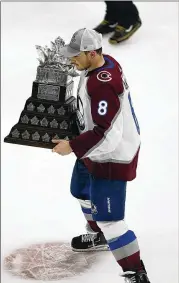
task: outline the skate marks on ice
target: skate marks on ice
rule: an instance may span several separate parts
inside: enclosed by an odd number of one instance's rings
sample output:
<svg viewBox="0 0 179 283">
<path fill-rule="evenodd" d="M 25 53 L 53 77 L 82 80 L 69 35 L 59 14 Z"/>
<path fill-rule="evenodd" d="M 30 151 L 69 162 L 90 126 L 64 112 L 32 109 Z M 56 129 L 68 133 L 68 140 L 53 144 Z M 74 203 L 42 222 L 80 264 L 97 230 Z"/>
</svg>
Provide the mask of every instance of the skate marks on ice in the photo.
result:
<svg viewBox="0 0 179 283">
<path fill-rule="evenodd" d="M 5 270 L 16 276 L 18 276 L 24 279 L 31 279 L 44 281 L 57 280 L 76 276 L 88 271 L 88 269 L 92 267 L 93 263 L 97 261 L 99 258 L 98 256 L 99 252 L 73 252 L 69 243 L 57 242 L 59 243 L 49 243 L 32 245 L 26 248 L 22 248 L 15 251 L 10 255 L 5 258 L 4 263 Z"/>
</svg>

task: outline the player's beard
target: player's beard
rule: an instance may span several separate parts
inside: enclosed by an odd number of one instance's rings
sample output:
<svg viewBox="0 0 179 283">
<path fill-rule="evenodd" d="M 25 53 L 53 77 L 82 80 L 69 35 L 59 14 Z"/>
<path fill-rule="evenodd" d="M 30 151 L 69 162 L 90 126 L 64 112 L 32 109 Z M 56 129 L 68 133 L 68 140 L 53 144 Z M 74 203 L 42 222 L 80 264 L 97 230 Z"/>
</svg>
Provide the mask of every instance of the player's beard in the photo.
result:
<svg viewBox="0 0 179 283">
<path fill-rule="evenodd" d="M 88 70 L 88 67 L 89 69 L 91 65 L 89 64 L 88 64 L 84 67 L 80 66 L 78 67 L 77 65 L 77 70 L 81 71 Z"/>
<path fill-rule="evenodd" d="M 78 71 L 82 71 L 86 69 L 85 68 L 78 66 L 76 66 L 76 68 Z"/>
<path fill-rule="evenodd" d="M 76 66 L 76 69 L 79 71 L 83 71 L 87 69 L 87 68 L 80 66 Z"/>
</svg>

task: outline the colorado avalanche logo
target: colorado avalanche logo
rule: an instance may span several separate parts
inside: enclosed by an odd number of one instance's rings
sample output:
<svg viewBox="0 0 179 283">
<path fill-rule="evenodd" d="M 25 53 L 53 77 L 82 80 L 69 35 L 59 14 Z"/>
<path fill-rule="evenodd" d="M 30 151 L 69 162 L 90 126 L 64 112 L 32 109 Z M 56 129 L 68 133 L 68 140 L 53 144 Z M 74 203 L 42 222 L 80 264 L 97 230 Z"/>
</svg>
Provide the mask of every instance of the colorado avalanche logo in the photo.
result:
<svg viewBox="0 0 179 283">
<path fill-rule="evenodd" d="M 97 74 L 97 79 L 103 82 L 107 82 L 112 80 L 111 74 L 107 71 L 102 71 Z"/>
</svg>

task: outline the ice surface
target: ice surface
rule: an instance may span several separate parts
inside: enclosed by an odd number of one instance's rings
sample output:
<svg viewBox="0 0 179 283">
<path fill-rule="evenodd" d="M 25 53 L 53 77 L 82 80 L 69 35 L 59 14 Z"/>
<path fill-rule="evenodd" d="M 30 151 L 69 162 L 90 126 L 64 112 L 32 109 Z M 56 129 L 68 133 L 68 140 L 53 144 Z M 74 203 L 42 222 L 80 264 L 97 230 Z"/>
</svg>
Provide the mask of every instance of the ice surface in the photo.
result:
<svg viewBox="0 0 179 283">
<path fill-rule="evenodd" d="M 32 83 L 36 75 L 36 68 L 38 63 L 35 45 L 49 45 L 51 40 L 60 35 L 67 43 L 77 29 L 85 27 L 93 28 L 104 16 L 105 4 L 101 2 L 32 3 L 28 2 L 24 3 L 2 3 L 2 70 L 1 86 L 2 99 L 2 128 L 1 132 L 2 146 L 2 259 L 16 249 L 37 243 L 63 241 L 70 241 L 72 237 L 84 231 L 85 222 L 77 201 L 70 194 L 69 188 L 72 169 L 75 159 L 73 155 L 66 157 L 61 157 L 47 150 L 3 143 L 3 139 L 18 120 L 26 100 L 31 94 Z M 178 228 L 177 224 L 178 182 L 178 74 L 178 3 L 161 2 L 153 3 L 137 2 L 143 23 L 142 28 L 129 40 L 117 46 L 108 45 L 107 37 L 104 38 L 104 52 L 115 57 L 122 65 L 130 87 L 134 105 L 141 128 L 142 144 L 137 179 L 128 185 L 128 191 L 126 213 L 126 220 L 130 228 L 135 231 L 139 239 L 142 257 L 145 262 L 152 283 L 178 283 Z M 86 282 L 119 283 L 124 281 L 118 276 L 121 271 L 109 251 L 101 254 L 101 259 L 82 276 L 60 281 L 61 282 Z M 2 270 L 2 283 L 23 283 L 28 282 L 15 277 Z M 75 78 L 75 90 L 79 79 Z M 29 283 L 35 282 L 28 279 Z"/>
</svg>

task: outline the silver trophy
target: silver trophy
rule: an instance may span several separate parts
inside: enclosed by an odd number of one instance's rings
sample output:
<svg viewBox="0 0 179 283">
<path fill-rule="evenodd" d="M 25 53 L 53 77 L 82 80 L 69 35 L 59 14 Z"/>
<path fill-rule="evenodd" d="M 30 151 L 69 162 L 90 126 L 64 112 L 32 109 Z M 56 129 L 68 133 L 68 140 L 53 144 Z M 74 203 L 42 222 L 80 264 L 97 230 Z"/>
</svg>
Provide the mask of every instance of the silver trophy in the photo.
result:
<svg viewBox="0 0 179 283">
<path fill-rule="evenodd" d="M 75 71 L 75 67 L 71 64 L 69 59 L 60 54 L 60 50 L 65 44 L 64 40 L 60 37 L 57 37 L 54 42 L 51 42 L 51 49 L 47 46 L 43 47 L 36 45 L 36 49 L 39 56 L 38 60 L 39 62 L 37 69 L 36 79 L 33 83 L 32 88 L 32 93 L 31 97 L 27 99 L 23 110 L 21 113 L 18 123 L 13 126 L 8 136 L 4 140 L 5 142 L 31 146 L 35 146 L 45 148 L 53 148 L 54 144 L 50 141 L 53 139 L 64 139 L 68 140 L 78 135 L 78 129 L 76 123 L 76 100 L 73 94 L 73 89 L 74 85 L 73 78 L 80 75 Z"/>
</svg>

